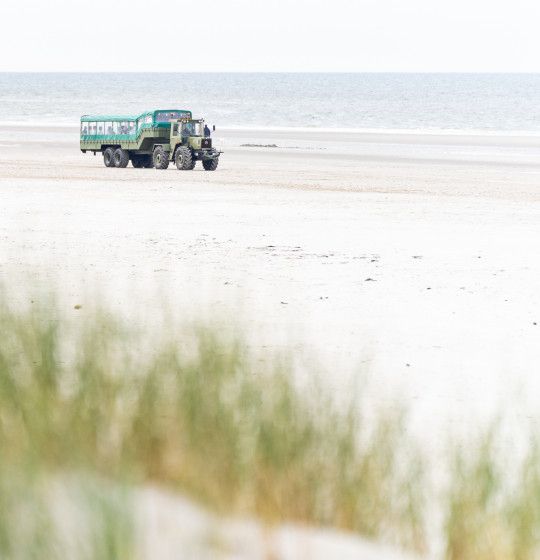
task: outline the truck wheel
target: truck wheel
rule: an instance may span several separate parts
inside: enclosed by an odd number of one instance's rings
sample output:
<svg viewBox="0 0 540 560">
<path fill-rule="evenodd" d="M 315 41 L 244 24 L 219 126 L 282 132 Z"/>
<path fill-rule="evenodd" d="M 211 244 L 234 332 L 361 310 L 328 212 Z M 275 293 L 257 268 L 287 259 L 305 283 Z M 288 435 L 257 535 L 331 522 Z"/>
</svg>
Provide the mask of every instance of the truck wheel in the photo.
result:
<svg viewBox="0 0 540 560">
<path fill-rule="evenodd" d="M 106 148 L 103 154 L 104 164 L 107 167 L 114 167 L 114 151 L 113 149 L 109 147 L 110 148 Z"/>
<path fill-rule="evenodd" d="M 114 152 L 114 166 L 118 168 L 124 168 L 128 166 L 129 160 L 129 152 L 118 147 Z"/>
<path fill-rule="evenodd" d="M 203 166 L 206 171 L 214 171 L 217 169 L 218 165 L 218 158 L 214 158 L 216 159 L 203 160 L 202 162 Z"/>
<path fill-rule="evenodd" d="M 175 156 L 175 163 L 178 170 L 187 170 L 192 169 L 192 155 L 190 149 L 186 147 L 182 146 L 177 149 Z"/>
<path fill-rule="evenodd" d="M 133 155 L 131 158 L 132 164 L 134 168 L 143 168 L 144 166 L 144 161 L 142 156 L 137 155 Z"/>
<path fill-rule="evenodd" d="M 154 166 L 152 155 L 144 155 L 143 157 L 142 155 L 143 161 L 143 167 L 146 168 L 153 168 Z"/>
<path fill-rule="evenodd" d="M 187 169 L 189 170 L 193 170 L 195 168 L 196 164 L 196 160 L 192 160 L 192 162 L 189 168 Z"/>
<path fill-rule="evenodd" d="M 156 169 L 164 170 L 168 168 L 169 164 L 169 158 L 167 152 L 159 145 L 154 151 L 153 156 L 153 164 Z"/>
</svg>

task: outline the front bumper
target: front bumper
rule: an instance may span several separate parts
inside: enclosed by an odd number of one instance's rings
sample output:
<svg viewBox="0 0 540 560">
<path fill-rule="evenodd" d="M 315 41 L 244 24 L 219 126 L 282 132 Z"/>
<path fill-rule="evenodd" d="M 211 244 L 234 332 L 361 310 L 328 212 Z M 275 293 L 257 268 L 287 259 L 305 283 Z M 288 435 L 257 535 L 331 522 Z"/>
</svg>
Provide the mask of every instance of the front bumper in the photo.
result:
<svg viewBox="0 0 540 560">
<path fill-rule="evenodd" d="M 207 149 L 203 148 L 197 150 L 193 150 L 193 156 L 195 160 L 211 160 L 219 158 L 220 154 L 224 152 L 219 151 L 214 148 Z"/>
</svg>

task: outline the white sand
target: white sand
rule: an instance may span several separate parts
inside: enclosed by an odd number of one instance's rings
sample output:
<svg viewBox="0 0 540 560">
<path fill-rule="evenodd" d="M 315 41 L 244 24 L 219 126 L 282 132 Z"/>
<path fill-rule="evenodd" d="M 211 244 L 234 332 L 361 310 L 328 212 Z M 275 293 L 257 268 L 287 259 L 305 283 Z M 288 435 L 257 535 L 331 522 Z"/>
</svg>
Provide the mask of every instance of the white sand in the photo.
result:
<svg viewBox="0 0 540 560">
<path fill-rule="evenodd" d="M 418 560 L 417 556 L 404 553 L 392 547 L 377 544 L 358 537 L 331 530 L 318 530 L 292 525 L 267 528 L 252 520 L 228 520 L 215 517 L 185 499 L 170 496 L 155 488 L 145 488 L 134 494 L 139 531 L 140 547 L 142 558 L 166 560 L 178 559 L 180 550 L 182 559 L 205 560 L 266 560 L 270 558 L 285 560 Z"/>
<path fill-rule="evenodd" d="M 271 559 L 285 560 L 421 560 L 418 556 L 400 551 L 394 547 L 380 544 L 352 535 L 329 529 L 314 529 L 299 525 L 265 526 L 253 519 L 219 517 L 179 495 L 172 495 L 158 488 L 146 486 L 126 492 L 99 480 L 79 480 L 75 477 L 51 480 L 45 497 L 49 502 L 53 516 L 53 524 L 66 557 L 75 559 L 85 557 L 80 551 L 85 549 L 81 544 L 91 539 L 93 526 L 101 520 L 97 506 L 101 504 L 120 512 L 127 510 L 133 515 L 134 529 L 134 546 L 136 558 L 151 560 L 265 560 Z"/>
<path fill-rule="evenodd" d="M 89 295 L 99 291 L 117 308 L 152 321 L 156 303 L 162 296 L 178 314 L 193 317 L 203 312 L 223 321 L 234 320 L 247 327 L 254 343 L 273 350 L 289 348 L 321 363 L 329 385 L 340 387 L 354 368 L 366 367 L 370 374 L 369 396 L 376 403 L 398 394 L 411 410 L 419 432 L 428 435 L 446 434 L 448 419 L 456 429 L 469 430 L 470 422 L 519 401 L 514 417 L 525 420 L 540 400 L 536 371 L 540 356 L 540 138 L 487 135 L 374 134 L 285 131 L 217 131 L 225 152 L 217 172 L 187 172 L 104 168 L 100 158 L 79 153 L 76 129 L 2 127 L 0 133 L 0 279 L 6 283 L 48 285 L 52 281 L 66 293 L 66 305 L 92 303 Z M 277 144 L 280 148 L 241 148 L 245 143 Z"/>
</svg>

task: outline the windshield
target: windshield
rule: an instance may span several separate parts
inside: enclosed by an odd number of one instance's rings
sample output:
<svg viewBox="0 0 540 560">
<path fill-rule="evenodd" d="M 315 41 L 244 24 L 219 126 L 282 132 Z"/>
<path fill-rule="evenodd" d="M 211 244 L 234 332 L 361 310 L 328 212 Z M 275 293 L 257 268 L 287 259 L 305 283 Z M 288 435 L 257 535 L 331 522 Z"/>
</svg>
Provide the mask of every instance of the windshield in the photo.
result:
<svg viewBox="0 0 540 560">
<path fill-rule="evenodd" d="M 184 111 L 158 111 L 155 115 L 155 122 L 161 122 L 165 123 L 174 120 L 184 118 L 191 118 L 191 113 Z"/>
<path fill-rule="evenodd" d="M 182 136 L 203 136 L 203 122 L 190 121 L 182 124 Z"/>
</svg>

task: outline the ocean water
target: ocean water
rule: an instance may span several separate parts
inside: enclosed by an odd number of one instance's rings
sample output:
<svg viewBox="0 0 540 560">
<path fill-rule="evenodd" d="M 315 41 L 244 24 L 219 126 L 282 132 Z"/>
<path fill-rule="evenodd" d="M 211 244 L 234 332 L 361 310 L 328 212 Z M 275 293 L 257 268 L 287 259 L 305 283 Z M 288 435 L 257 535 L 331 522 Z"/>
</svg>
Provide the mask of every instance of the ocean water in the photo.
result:
<svg viewBox="0 0 540 560">
<path fill-rule="evenodd" d="M 413 130 L 494 131 L 540 133 L 540 75 L 532 74 L 221 74 L 212 73 L 196 74 L 108 74 L 46 74 L 0 73 L 0 122 L 51 123 L 76 124 L 81 114 L 137 114 L 152 108 L 187 108 L 216 126 L 259 127 L 290 127 Z"/>
</svg>

